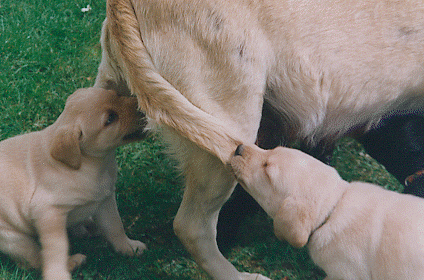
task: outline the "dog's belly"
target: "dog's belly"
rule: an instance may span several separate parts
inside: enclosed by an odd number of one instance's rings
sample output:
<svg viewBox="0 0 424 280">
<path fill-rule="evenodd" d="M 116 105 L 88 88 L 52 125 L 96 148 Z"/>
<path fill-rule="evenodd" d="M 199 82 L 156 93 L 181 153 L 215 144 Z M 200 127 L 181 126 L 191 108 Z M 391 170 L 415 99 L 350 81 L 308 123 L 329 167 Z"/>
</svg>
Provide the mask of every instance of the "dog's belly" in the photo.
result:
<svg viewBox="0 0 424 280">
<path fill-rule="evenodd" d="M 143 40 L 159 72 L 191 102 L 203 110 L 219 118 L 235 131 L 243 141 L 251 142 L 259 123 L 257 111 L 267 87 L 272 94 L 268 96 L 287 124 L 290 134 L 296 138 L 316 143 L 324 139 L 341 137 L 354 128 L 371 126 L 384 115 L 397 110 L 410 111 L 424 107 L 424 51 L 421 44 L 424 39 L 424 11 L 416 8 L 414 3 L 391 3 L 383 5 L 377 1 L 361 1 L 355 5 L 339 1 L 322 1 L 303 3 L 284 1 L 263 1 L 255 3 L 253 7 L 243 1 L 237 1 L 225 4 L 225 9 L 216 5 L 215 1 L 205 1 L 208 5 L 198 3 L 196 7 L 184 7 L 176 14 L 171 4 L 160 12 L 162 19 L 141 15 L 143 23 L 141 27 Z M 156 16 L 154 8 L 150 7 L 151 14 Z M 179 32 L 170 32 L 170 26 Z"/>
<path fill-rule="evenodd" d="M 405 111 L 422 110 L 424 103 L 424 52 L 421 44 L 424 39 L 424 13 L 422 9 L 418 11 L 406 4 L 387 4 L 392 7 L 382 7 L 378 2 L 362 1 L 348 10 L 339 3 L 329 7 L 333 1 L 319 1 L 320 9 L 319 18 L 313 10 L 315 5 L 297 5 L 288 7 L 286 11 L 277 16 L 275 11 L 268 11 L 280 25 L 264 30 L 272 39 L 272 45 L 278 49 L 276 53 L 279 63 L 273 66 L 268 79 L 268 84 L 273 102 L 284 116 L 298 138 L 314 142 L 330 137 L 336 138 L 359 126 L 367 126 L 377 122 L 382 116 L 394 111 L 398 113 Z M 284 22 L 290 17 L 290 24 Z M 410 17 L 402 16 L 411 13 Z"/>
<path fill-rule="evenodd" d="M 278 50 L 277 55 L 279 63 L 275 65 L 268 80 L 279 110 L 284 114 L 298 137 L 317 142 L 328 137 L 338 137 L 359 126 L 366 126 L 378 121 L 381 116 L 397 110 L 404 111 L 420 109 L 424 103 L 424 52 L 422 46 L 424 38 L 424 10 L 414 8 L 423 4 L 418 1 L 409 3 L 401 2 L 382 3 L 378 1 L 360 1 L 354 4 L 343 1 L 315 1 L 303 4 L 286 2 L 283 8 L 265 9 L 266 14 L 270 15 L 274 25 L 266 25 L 269 21 L 265 21 L 265 31 Z"/>
</svg>

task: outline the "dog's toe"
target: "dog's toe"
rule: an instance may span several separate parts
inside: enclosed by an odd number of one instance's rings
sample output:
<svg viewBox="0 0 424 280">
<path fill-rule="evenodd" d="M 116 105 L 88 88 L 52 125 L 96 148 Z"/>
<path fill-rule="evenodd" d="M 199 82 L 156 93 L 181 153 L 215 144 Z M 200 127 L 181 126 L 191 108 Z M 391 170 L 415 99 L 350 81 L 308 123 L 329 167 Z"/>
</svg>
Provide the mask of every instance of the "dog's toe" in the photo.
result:
<svg viewBox="0 0 424 280">
<path fill-rule="evenodd" d="M 130 245 L 132 248 L 135 255 L 141 255 L 146 249 L 147 251 L 147 246 L 143 243 L 137 240 L 130 240 Z"/>
<path fill-rule="evenodd" d="M 125 255 L 132 256 L 136 256 L 141 255 L 146 249 L 147 251 L 147 246 L 143 243 L 137 240 L 134 240 L 128 239 L 127 242 L 120 244 L 115 244 L 115 250 L 119 253 Z"/>
</svg>

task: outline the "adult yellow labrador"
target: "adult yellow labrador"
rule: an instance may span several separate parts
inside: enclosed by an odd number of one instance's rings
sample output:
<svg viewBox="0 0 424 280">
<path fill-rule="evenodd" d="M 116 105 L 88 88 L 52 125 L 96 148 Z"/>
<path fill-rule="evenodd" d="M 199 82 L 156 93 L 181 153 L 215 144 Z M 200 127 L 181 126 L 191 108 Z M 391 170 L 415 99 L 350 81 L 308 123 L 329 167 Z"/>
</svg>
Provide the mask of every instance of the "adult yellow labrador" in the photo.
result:
<svg viewBox="0 0 424 280">
<path fill-rule="evenodd" d="M 115 200 L 115 185 L 117 174 L 115 158 L 115 147 L 144 138 L 144 125 L 137 108 L 137 102 L 134 97 L 118 96 L 116 92 L 95 88 L 78 90 L 68 97 L 64 111 L 54 123 L 43 130 L 13 137 L 0 142 L 0 251 L 6 253 L 22 265 L 35 268 L 42 268 L 44 280 L 64 280 L 71 279 L 70 271 L 85 261 L 85 256 L 80 254 L 68 256 L 68 243 L 66 227 L 74 225 L 93 217 L 100 231 L 118 252 L 129 255 L 141 254 L 146 247 L 142 242 L 129 239 L 125 233 Z"/>
<path fill-rule="evenodd" d="M 356 129 L 364 130 L 376 123 L 383 115 L 421 110 L 424 103 L 424 2 L 420 0 L 399 1 L 379 0 L 348 1 L 344 0 L 293 1 L 285 0 L 107 0 L 107 17 L 102 30 L 102 58 L 95 86 L 135 94 L 140 107 L 157 127 L 174 150 L 185 176 L 186 186 L 183 200 L 174 222 L 175 231 L 200 266 L 214 279 L 267 279 L 261 276 L 238 272 L 219 252 L 215 239 L 215 229 L 219 210 L 233 190 L 235 180 L 226 165 L 238 144 L 255 142 L 264 100 L 284 122 L 284 134 L 291 140 L 300 139 L 312 145 L 324 141 L 332 141 Z"/>
<path fill-rule="evenodd" d="M 307 246 L 315 263 L 325 270 L 328 279 L 394 280 L 401 279 L 424 279 L 424 243 L 420 241 L 424 238 L 424 199 L 415 196 L 397 193 L 369 183 L 357 182 L 348 183 L 341 178 L 335 169 L 298 150 L 282 147 L 267 151 L 261 149 L 253 145 L 240 145 L 231 161 L 231 166 L 237 178 L 243 186 L 258 202 L 274 221 L 274 230 L 277 237 L 297 247 Z"/>
</svg>

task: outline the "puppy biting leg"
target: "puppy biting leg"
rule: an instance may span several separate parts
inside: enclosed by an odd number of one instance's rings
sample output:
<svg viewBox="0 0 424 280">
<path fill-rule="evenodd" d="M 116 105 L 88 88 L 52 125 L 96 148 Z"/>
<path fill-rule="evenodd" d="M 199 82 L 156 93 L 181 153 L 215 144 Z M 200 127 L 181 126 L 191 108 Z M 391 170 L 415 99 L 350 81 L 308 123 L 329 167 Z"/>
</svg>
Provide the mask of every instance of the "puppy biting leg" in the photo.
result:
<svg viewBox="0 0 424 280">
<path fill-rule="evenodd" d="M 133 240 L 129 239 L 125 233 L 124 229 L 118 210 L 115 197 L 114 195 L 111 195 L 100 207 L 97 214 L 94 218 L 100 229 L 102 233 L 106 238 L 112 245 L 116 251 L 123 254 L 132 256 L 141 254 L 148 248 L 145 244 L 137 240 Z"/>
</svg>

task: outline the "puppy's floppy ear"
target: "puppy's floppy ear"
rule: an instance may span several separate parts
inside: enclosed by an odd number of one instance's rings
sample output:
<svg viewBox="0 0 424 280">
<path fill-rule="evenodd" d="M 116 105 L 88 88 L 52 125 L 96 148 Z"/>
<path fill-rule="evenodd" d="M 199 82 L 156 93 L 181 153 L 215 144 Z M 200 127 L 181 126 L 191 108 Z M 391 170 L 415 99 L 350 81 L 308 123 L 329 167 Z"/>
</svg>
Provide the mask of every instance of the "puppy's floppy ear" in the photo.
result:
<svg viewBox="0 0 424 280">
<path fill-rule="evenodd" d="M 81 131 L 75 126 L 67 125 L 57 129 L 51 140 L 50 147 L 50 151 L 51 155 L 54 159 L 59 161 L 67 165 L 76 170 L 81 167 L 81 152 L 80 148 L 79 139 Z"/>
<path fill-rule="evenodd" d="M 277 238 L 281 240 L 285 240 L 295 247 L 299 248 L 304 246 L 307 244 L 312 228 L 313 223 L 312 214 L 305 203 L 297 199 L 292 197 L 287 197 L 284 201 L 274 218 L 274 232 Z"/>
</svg>

